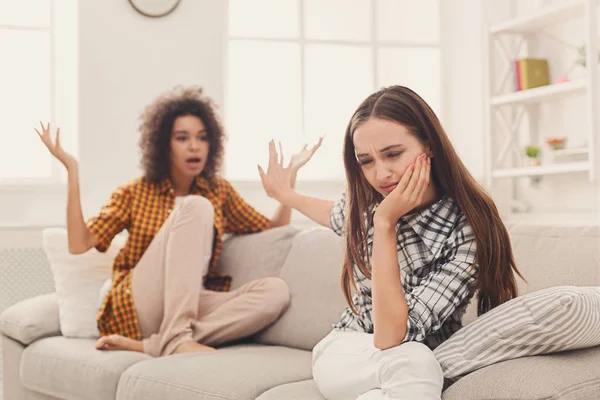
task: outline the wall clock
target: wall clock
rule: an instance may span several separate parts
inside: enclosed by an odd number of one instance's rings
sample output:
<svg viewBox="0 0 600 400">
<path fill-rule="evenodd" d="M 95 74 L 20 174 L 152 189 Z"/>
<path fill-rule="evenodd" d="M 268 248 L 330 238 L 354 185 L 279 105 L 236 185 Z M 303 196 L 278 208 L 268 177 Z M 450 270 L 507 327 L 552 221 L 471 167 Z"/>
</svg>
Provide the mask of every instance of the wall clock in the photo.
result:
<svg viewBox="0 0 600 400">
<path fill-rule="evenodd" d="M 136 11 L 145 16 L 155 18 L 163 17 L 169 14 L 175 10 L 179 4 L 181 0 L 129 0 L 129 2 L 133 7 Z"/>
</svg>

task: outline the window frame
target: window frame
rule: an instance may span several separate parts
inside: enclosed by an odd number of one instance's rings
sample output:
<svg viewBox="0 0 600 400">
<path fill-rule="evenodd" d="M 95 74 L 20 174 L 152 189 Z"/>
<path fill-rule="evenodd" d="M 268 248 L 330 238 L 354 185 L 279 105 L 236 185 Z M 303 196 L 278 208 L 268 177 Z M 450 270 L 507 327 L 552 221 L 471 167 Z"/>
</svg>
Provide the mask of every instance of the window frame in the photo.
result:
<svg viewBox="0 0 600 400">
<path fill-rule="evenodd" d="M 403 49 L 408 48 L 435 49 L 439 51 L 440 57 L 439 73 L 441 78 L 443 73 L 442 66 L 443 61 L 442 54 L 442 0 L 438 0 L 438 37 L 435 43 L 430 43 L 414 41 L 379 40 L 377 28 L 379 0 L 370 0 L 370 40 L 336 40 L 307 38 L 305 27 L 305 6 L 306 0 L 297 0 L 298 12 L 298 36 L 294 38 L 284 38 L 243 35 L 231 35 L 229 27 L 229 9 L 231 2 L 227 0 L 227 9 L 225 29 L 226 36 L 224 87 L 224 123 L 228 125 L 229 80 L 229 44 L 235 41 L 244 41 L 286 43 L 298 44 L 300 48 L 300 117 L 301 124 L 300 129 L 304 139 L 306 135 L 306 109 L 305 105 L 306 77 L 305 73 L 306 65 L 306 46 L 311 45 L 337 45 L 359 47 L 367 47 L 371 49 L 372 65 L 373 72 L 371 77 L 373 88 L 379 88 L 381 79 L 379 72 L 379 62 L 381 48 Z M 258 175 L 252 179 L 227 175 L 227 163 L 225 159 L 223 171 L 225 175 L 232 181 L 243 183 L 251 183 L 260 182 Z M 338 183 L 340 179 L 308 177 L 302 180 L 318 183 Z M 444 91 L 441 85 L 439 91 L 440 108 L 438 116 L 442 119 L 445 110 L 444 103 Z M 235 134 L 228 130 L 229 139 L 235 139 Z"/>
<path fill-rule="evenodd" d="M 51 127 L 51 133 L 54 134 L 58 118 L 57 118 L 61 92 L 58 83 L 58 77 L 60 73 L 59 67 L 57 67 L 57 29 L 56 14 L 60 8 L 56 6 L 61 0 L 48 0 L 49 18 L 47 26 L 37 26 L 22 24 L 0 24 L 0 30 L 7 31 L 23 31 L 46 32 L 49 34 L 49 66 L 50 70 L 49 95 L 50 116 L 49 120 Z M 66 180 L 67 176 L 63 165 L 57 160 L 53 156 L 49 155 L 51 159 L 51 173 L 49 178 L 6 178 L 0 177 L 0 191 L 5 192 L 32 192 L 53 193 L 66 187 Z M 72 135 L 77 135 L 77 131 L 69 132 L 62 131 L 60 140 L 64 143 L 74 138 Z M 78 139 L 76 148 L 72 150 L 77 158 L 79 154 Z M 31 126 L 31 135 L 35 134 L 34 129 L 38 126 Z M 76 2 L 69 3 L 78 7 Z"/>
</svg>

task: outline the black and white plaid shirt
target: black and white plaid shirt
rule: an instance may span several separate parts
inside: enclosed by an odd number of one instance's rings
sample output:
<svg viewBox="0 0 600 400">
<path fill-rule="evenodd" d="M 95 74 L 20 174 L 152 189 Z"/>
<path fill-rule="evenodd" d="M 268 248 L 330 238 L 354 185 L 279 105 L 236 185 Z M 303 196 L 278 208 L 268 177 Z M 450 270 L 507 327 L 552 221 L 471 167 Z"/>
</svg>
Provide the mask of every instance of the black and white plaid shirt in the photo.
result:
<svg viewBox="0 0 600 400">
<path fill-rule="evenodd" d="M 399 220 L 396 226 L 398 261 L 402 283 L 409 312 L 406 337 L 404 341 L 418 341 L 424 343 L 433 349 L 447 339 L 461 327 L 461 318 L 469 301 L 473 295 L 477 269 L 474 265 L 476 245 L 474 234 L 464 215 L 453 200 L 446 195 L 426 209 L 407 214 Z M 359 314 L 353 313 L 349 307 L 343 312 L 340 322 L 333 327 L 338 330 L 373 333 L 371 280 L 363 276 L 355 265 L 354 271 L 358 290 L 353 297 L 353 303 Z M 344 227 L 347 212 L 345 194 L 332 207 L 330 219 L 332 229 L 339 235 L 345 234 Z M 373 239 L 373 225 L 368 230 L 368 253 L 372 259 Z"/>
</svg>

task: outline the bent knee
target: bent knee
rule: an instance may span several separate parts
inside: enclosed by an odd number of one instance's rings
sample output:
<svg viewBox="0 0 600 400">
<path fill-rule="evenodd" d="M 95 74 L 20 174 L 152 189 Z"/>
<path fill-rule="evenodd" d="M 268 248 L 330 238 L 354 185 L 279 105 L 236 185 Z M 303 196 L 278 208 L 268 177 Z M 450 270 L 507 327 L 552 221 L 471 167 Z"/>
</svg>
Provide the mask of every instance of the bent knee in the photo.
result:
<svg viewBox="0 0 600 400">
<path fill-rule="evenodd" d="M 288 284 L 283 279 L 276 277 L 261 278 L 261 286 L 267 295 L 269 307 L 268 308 L 271 313 L 279 315 L 286 310 L 290 303 L 290 293 Z"/>
<path fill-rule="evenodd" d="M 214 208 L 211 202 L 206 198 L 202 196 L 196 195 L 189 195 L 184 198 L 181 205 L 181 209 L 183 212 L 206 216 L 210 215 L 211 217 L 214 213 Z"/>
<path fill-rule="evenodd" d="M 403 356 L 410 360 L 411 367 L 418 371 L 422 371 L 430 374 L 435 371 L 439 372 L 440 379 L 443 378 L 440 364 L 432 350 L 423 343 L 413 341 L 411 342 L 406 342 L 400 345 Z"/>
</svg>

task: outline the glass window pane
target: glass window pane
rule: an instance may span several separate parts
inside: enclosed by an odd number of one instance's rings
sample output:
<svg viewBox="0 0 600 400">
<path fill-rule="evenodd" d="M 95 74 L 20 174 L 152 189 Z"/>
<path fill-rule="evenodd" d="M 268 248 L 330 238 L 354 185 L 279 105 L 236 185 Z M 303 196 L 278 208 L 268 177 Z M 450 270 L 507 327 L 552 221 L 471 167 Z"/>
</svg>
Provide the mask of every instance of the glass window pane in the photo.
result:
<svg viewBox="0 0 600 400">
<path fill-rule="evenodd" d="M 301 143 L 301 97 L 300 74 L 300 48 L 298 43 L 278 43 L 241 40 L 243 41 L 230 41 L 226 109 L 226 126 L 229 138 L 226 154 L 226 176 L 231 179 L 250 180 L 260 180 L 256 167 L 259 163 L 265 168 L 268 161 L 268 142 L 272 139 L 281 141 L 287 155 Z"/>
<path fill-rule="evenodd" d="M 39 126 L 39 121 L 50 121 L 50 37 L 48 32 L 0 30 L 0 52 L 3 56 L 2 69 L 0 76 L 0 108 L 3 112 L 0 121 L 0 178 L 49 178 L 51 174 L 51 160 L 47 150 L 33 130 Z"/>
<path fill-rule="evenodd" d="M 33 27 L 47 27 L 50 23 L 50 0 L 0 0 L 0 25 L 32 26 Z"/>
<path fill-rule="evenodd" d="M 420 48 L 384 48 L 380 49 L 379 58 L 379 86 L 401 85 L 408 87 L 417 93 L 427 102 L 437 115 L 441 118 L 441 87 L 440 52 L 438 49 Z"/>
<path fill-rule="evenodd" d="M 417 43 L 427 43 L 432 44 L 439 43 L 439 28 L 440 22 L 439 13 L 439 0 L 377 0 L 377 24 L 378 40 L 387 41 L 397 41 Z"/>
<path fill-rule="evenodd" d="M 229 33 L 233 36 L 249 37 L 288 38 L 297 38 L 299 35 L 299 7 L 298 0 L 229 0 Z"/>
<path fill-rule="evenodd" d="M 371 49 L 367 47 L 324 45 L 308 45 L 306 50 L 305 88 L 305 136 L 308 143 L 315 143 L 319 136 L 327 135 L 322 146 L 311 161 L 306 165 L 301 173 L 302 178 L 319 180 L 338 179 L 344 179 L 342 151 L 345 129 L 353 113 L 358 106 L 373 90 L 373 63 Z"/>
<path fill-rule="evenodd" d="M 372 38 L 371 30 L 372 10 L 371 0 L 305 0 L 304 4 L 305 34 L 306 38 L 311 39 L 334 40 L 345 40 L 368 41 Z"/>
</svg>

